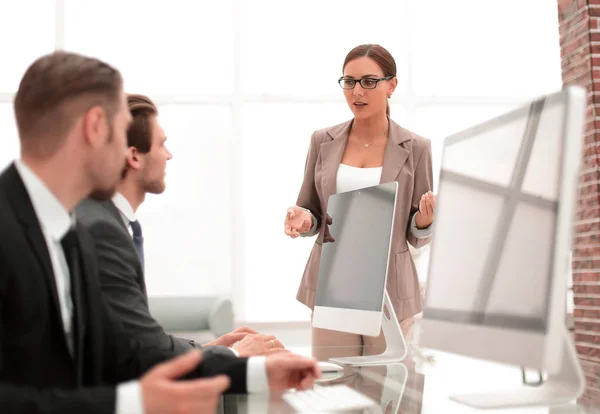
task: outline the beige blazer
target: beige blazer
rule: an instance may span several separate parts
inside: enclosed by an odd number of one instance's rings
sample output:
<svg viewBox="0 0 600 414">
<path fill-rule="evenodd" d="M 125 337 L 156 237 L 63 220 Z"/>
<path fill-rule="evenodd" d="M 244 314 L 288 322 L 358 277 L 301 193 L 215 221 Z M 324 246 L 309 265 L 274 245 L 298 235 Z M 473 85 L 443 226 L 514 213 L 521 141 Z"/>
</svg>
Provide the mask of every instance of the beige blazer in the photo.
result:
<svg viewBox="0 0 600 414">
<path fill-rule="evenodd" d="M 407 242 L 418 249 L 428 243 L 431 238 L 417 238 L 411 231 L 411 218 L 417 212 L 421 195 L 433 189 L 431 142 L 407 130 L 390 120 L 388 141 L 386 145 L 382 170 L 381 183 L 390 182 L 394 180 L 398 182 L 398 197 L 396 205 L 396 217 L 392 237 L 392 253 L 388 272 L 387 289 L 399 320 L 405 319 L 422 311 L 422 297 L 415 267 Z M 304 178 L 296 204 L 301 207 L 309 209 L 317 220 L 318 235 L 308 260 L 297 296 L 298 300 L 312 309 L 314 304 L 321 252 L 325 229 L 324 214 L 327 210 L 327 201 L 329 196 L 336 193 L 336 181 L 337 173 L 346 145 L 352 121 L 315 131 L 312 136 L 306 162 Z"/>
</svg>

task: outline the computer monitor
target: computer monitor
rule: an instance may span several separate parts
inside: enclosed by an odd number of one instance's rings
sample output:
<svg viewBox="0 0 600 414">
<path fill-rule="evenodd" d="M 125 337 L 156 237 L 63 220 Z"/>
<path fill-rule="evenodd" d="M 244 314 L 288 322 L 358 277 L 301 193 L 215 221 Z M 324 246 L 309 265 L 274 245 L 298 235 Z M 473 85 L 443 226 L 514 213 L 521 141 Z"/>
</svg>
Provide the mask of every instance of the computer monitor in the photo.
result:
<svg viewBox="0 0 600 414">
<path fill-rule="evenodd" d="M 377 356 L 338 358 L 331 360 L 340 363 L 355 365 L 374 363 L 397 362 L 406 356 L 406 348 L 397 319 L 386 291 L 386 285 L 388 272 L 398 184 L 395 181 L 374 186 L 332 195 L 328 199 L 327 213 L 332 221 L 328 228 L 330 234 L 335 241 L 322 244 L 318 281 L 313 316 L 313 326 L 320 328 L 378 337 L 383 327 L 387 345 L 385 354 Z M 389 317 L 383 313 L 384 302 L 388 310 Z"/>
<path fill-rule="evenodd" d="M 421 345 L 468 356 L 546 371 L 550 377 L 544 387 L 495 395 L 474 395 L 454 397 L 457 401 L 483 408 L 503 406 L 560 403 L 575 397 L 582 392 L 583 379 L 574 348 L 565 326 L 566 284 L 578 182 L 582 135 L 586 102 L 585 91 L 575 86 L 530 102 L 521 108 L 448 137 L 444 144 L 423 317 L 419 331 Z M 560 387 L 548 389 L 560 381 Z"/>
</svg>

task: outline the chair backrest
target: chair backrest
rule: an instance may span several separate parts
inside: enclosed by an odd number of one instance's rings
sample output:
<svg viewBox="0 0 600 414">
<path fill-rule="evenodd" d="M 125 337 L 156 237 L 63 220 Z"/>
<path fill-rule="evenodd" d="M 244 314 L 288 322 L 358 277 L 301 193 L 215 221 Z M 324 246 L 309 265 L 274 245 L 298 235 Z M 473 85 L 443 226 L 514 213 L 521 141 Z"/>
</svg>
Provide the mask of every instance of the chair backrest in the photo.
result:
<svg viewBox="0 0 600 414">
<path fill-rule="evenodd" d="M 208 330 L 214 333 L 217 337 L 233 331 L 234 319 L 232 303 L 228 298 L 218 297 L 149 297 L 149 307 L 151 315 L 157 320 L 166 331 L 171 333 L 182 332 L 204 331 Z"/>
</svg>

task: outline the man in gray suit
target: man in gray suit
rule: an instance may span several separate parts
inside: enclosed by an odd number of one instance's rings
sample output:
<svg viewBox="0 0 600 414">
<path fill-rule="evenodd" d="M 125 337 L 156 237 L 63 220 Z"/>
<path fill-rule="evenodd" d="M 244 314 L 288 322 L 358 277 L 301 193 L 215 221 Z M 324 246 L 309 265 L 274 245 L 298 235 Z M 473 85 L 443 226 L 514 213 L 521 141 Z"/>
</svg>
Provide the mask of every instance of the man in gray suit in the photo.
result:
<svg viewBox="0 0 600 414">
<path fill-rule="evenodd" d="M 100 272 L 99 276 L 102 289 L 108 302 L 122 321 L 126 329 L 145 342 L 175 354 L 181 354 L 195 347 L 218 347 L 211 352 L 227 352 L 244 357 L 275 353 L 283 350 L 283 345 L 273 336 L 262 335 L 248 328 L 239 329 L 201 346 L 190 340 L 167 335 L 149 311 L 144 272 L 143 238 L 140 225 L 135 216 L 135 212 L 142 203 L 147 193 L 159 194 L 165 191 L 165 173 L 167 161 L 173 157 L 165 145 L 166 137 L 157 120 L 157 108 L 149 98 L 139 95 L 128 95 L 128 104 L 133 120 L 127 132 L 128 146 L 127 164 L 113 200 L 101 202 L 89 199 L 81 203 L 76 210 L 77 219 L 93 236 L 98 257 Z"/>
</svg>

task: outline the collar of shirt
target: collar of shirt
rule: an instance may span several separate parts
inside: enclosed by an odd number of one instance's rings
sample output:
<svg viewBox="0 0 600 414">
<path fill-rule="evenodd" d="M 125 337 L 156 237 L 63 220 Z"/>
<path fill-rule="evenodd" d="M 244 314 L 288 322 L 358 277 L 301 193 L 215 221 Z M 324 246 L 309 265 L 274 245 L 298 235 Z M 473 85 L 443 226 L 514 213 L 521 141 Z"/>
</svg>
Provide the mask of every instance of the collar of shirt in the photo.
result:
<svg viewBox="0 0 600 414">
<path fill-rule="evenodd" d="M 120 193 L 116 192 L 112 199 L 113 204 L 115 205 L 120 212 L 126 227 L 129 228 L 131 221 L 136 221 L 137 219 L 132 207 L 128 200 Z"/>
<path fill-rule="evenodd" d="M 15 166 L 21 177 L 28 193 L 43 231 L 56 241 L 60 241 L 67 232 L 75 223 L 75 214 L 69 214 L 65 208 L 37 175 L 24 163 L 20 160 L 15 160 Z"/>
</svg>

